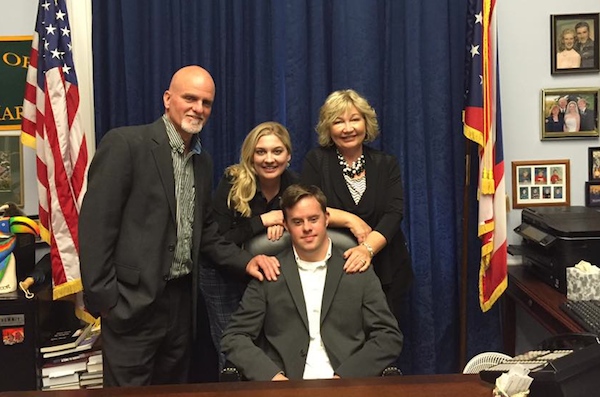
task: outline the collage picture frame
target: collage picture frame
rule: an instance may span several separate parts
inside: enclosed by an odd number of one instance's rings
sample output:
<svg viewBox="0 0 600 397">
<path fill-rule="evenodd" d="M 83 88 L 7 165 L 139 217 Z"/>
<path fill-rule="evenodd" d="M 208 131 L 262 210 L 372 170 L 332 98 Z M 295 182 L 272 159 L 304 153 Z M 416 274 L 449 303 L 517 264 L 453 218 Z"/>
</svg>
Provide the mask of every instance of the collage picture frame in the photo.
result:
<svg viewBox="0 0 600 397">
<path fill-rule="evenodd" d="M 570 160 L 566 159 L 560 159 L 562 160 L 512 161 L 512 185 L 513 207 L 515 209 L 528 207 L 541 206 L 570 206 Z"/>
</svg>

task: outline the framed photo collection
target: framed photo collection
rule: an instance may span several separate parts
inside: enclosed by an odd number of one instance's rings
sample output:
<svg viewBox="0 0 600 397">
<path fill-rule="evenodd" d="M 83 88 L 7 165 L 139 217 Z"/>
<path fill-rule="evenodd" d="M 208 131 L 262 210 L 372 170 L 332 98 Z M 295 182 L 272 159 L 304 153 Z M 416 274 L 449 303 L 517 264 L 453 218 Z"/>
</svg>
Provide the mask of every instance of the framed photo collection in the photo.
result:
<svg viewBox="0 0 600 397">
<path fill-rule="evenodd" d="M 513 209 L 537 206 L 570 206 L 570 163 L 569 159 L 559 160 L 521 161 L 512 161 L 512 185 Z"/>
</svg>

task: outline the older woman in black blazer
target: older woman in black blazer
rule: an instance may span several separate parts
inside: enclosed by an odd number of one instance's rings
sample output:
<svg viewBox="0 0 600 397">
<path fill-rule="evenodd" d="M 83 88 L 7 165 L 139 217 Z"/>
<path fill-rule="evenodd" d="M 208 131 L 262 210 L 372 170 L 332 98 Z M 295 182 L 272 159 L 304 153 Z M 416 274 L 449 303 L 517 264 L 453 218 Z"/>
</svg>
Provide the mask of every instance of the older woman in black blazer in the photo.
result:
<svg viewBox="0 0 600 397">
<path fill-rule="evenodd" d="M 316 185 L 321 188 L 327 197 L 330 214 L 330 226 L 349 228 L 358 241 L 358 245 L 345 251 L 346 264 L 344 268 L 348 272 L 365 271 L 371 264 L 380 279 L 389 305 L 400 324 L 406 321 L 406 296 L 413 277 L 411 262 L 401 224 L 403 216 L 403 189 L 398 161 L 394 156 L 369 147 L 363 144 L 374 140 L 379 133 L 376 113 L 366 100 L 353 90 L 340 90 L 330 94 L 321 108 L 317 129 L 320 147 L 311 150 L 305 157 L 301 177 L 302 182 Z"/>
</svg>

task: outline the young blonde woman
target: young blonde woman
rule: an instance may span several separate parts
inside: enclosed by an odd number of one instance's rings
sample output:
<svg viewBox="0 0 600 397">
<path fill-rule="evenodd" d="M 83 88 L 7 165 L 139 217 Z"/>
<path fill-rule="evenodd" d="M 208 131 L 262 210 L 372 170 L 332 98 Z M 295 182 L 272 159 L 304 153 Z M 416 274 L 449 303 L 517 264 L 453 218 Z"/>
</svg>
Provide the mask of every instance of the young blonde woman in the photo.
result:
<svg viewBox="0 0 600 397">
<path fill-rule="evenodd" d="M 292 149 L 290 136 L 286 128 L 278 122 L 270 121 L 259 124 L 250 131 L 242 145 L 239 163 L 229 166 L 220 181 L 213 197 L 214 216 L 219 226 L 220 233 L 228 239 L 240 246 L 247 246 L 249 241 L 262 238 L 269 241 L 262 244 L 268 250 L 270 245 L 276 246 L 284 234 L 283 215 L 278 201 L 283 191 L 290 185 L 298 182 L 298 176 L 288 170 Z M 219 352 L 221 335 L 233 313 L 237 308 L 246 285 L 246 280 L 210 267 L 206 266 L 201 268 L 200 285 L 206 301 L 213 341 Z"/>
</svg>

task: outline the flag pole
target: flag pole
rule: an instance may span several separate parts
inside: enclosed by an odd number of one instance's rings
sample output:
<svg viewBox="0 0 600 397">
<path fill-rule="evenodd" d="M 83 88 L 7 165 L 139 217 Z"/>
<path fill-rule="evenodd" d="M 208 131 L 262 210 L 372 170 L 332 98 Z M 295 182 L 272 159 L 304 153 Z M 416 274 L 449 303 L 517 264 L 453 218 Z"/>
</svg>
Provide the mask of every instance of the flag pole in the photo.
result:
<svg viewBox="0 0 600 397">
<path fill-rule="evenodd" d="M 468 280 L 468 252 L 469 198 L 471 159 L 471 139 L 465 139 L 465 180 L 463 190 L 462 242 L 462 256 L 460 274 L 459 311 L 460 324 L 459 337 L 459 373 L 465 367 L 467 358 L 467 323 L 468 325 L 467 310 Z"/>
</svg>

